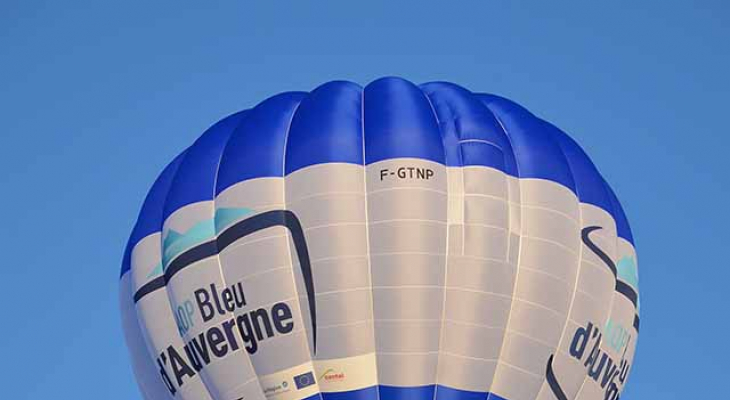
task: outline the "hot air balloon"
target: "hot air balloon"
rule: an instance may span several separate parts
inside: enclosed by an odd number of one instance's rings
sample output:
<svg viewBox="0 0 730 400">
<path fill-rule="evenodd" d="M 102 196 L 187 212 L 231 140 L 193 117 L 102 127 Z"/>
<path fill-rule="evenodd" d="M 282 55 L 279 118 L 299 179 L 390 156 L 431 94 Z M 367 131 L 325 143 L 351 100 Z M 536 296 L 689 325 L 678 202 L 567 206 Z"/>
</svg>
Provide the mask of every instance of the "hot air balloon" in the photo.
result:
<svg viewBox="0 0 730 400">
<path fill-rule="evenodd" d="M 125 251 L 120 282 L 121 315 L 134 373 L 145 400 L 450 400 L 618 399 L 631 369 L 639 328 L 638 274 L 632 234 L 618 199 L 579 145 L 559 129 L 511 101 L 495 95 L 475 93 L 449 82 L 417 84 L 398 78 L 383 78 L 364 86 L 344 81 L 328 82 L 309 92 L 285 92 L 217 122 L 163 170 L 147 195 Z"/>
</svg>

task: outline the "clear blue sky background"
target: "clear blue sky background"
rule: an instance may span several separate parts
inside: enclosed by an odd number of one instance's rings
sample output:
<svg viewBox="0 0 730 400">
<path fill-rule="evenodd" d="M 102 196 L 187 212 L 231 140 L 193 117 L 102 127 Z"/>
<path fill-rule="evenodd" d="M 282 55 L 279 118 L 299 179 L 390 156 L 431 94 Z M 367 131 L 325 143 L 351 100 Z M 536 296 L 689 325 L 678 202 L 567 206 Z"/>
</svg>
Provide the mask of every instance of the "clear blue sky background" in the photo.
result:
<svg viewBox="0 0 730 400">
<path fill-rule="evenodd" d="M 124 347 L 117 306 L 117 278 L 123 246 L 146 190 L 160 169 L 215 120 L 283 90 L 309 90 L 329 79 L 350 79 L 363 84 L 383 75 L 399 75 L 414 81 L 445 80 L 510 97 L 569 132 L 583 145 L 618 193 L 630 217 L 638 246 L 642 296 L 642 327 L 637 361 L 624 399 L 726 398 L 727 394 L 730 319 L 728 242 L 730 191 L 730 143 L 727 120 L 730 89 L 730 4 L 726 1 L 495 1 L 195 1 L 1 0 L 0 5 L 0 206 L 2 260 L 0 264 L 0 397 L 8 399 L 139 399 Z"/>
</svg>

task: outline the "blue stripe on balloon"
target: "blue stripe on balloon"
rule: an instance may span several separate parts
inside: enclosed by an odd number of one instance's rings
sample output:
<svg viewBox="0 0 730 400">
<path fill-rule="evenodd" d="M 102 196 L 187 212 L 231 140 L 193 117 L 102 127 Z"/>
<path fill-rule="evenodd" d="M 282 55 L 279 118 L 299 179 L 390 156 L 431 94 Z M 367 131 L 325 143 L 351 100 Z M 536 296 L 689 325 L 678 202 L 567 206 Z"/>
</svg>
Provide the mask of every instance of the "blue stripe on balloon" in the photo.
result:
<svg viewBox="0 0 730 400">
<path fill-rule="evenodd" d="M 441 385 L 437 385 L 435 400 L 486 400 L 490 395 L 492 400 L 507 400 L 489 392 L 481 392 L 461 390 Z"/>
<path fill-rule="evenodd" d="M 364 90 L 364 111 L 365 159 L 367 164 L 395 158 L 417 158 L 445 164 L 444 146 L 439 127 L 428 98 L 417 86 L 403 79 L 390 77 L 377 80 L 366 86 Z"/>
<path fill-rule="evenodd" d="M 537 178 L 553 181 L 566 187 L 575 192 L 581 202 L 594 205 L 611 214 L 616 223 L 617 235 L 634 245 L 634 241 L 632 233 L 622 207 L 610 187 L 578 144 L 556 127 L 534 116 L 520 106 L 506 99 L 492 95 L 479 94 L 478 96 L 495 114 L 505 126 L 511 140 L 518 163 L 519 178 Z M 568 162 L 559 162 L 564 159 Z"/>
<path fill-rule="evenodd" d="M 504 172 L 505 168 L 504 152 L 493 144 L 487 142 L 469 141 L 460 143 L 458 148 L 461 154 L 463 166 L 482 166 L 494 168 Z"/>
<path fill-rule="evenodd" d="M 495 115 L 503 126 L 508 134 L 517 163 L 517 168 L 520 178 L 534 178 L 550 180 L 558 183 L 575 192 L 575 183 L 570 168 L 560 147 L 556 141 L 551 126 L 533 115 L 524 108 L 509 100 L 493 95 L 479 94 L 478 96 Z"/>
<path fill-rule="evenodd" d="M 350 82 L 335 81 L 327 83 L 315 89 L 302 101 L 293 117 L 286 144 L 286 175 L 308 166 L 326 163 L 342 163 L 363 164 L 362 111 L 362 87 Z"/>
<path fill-rule="evenodd" d="M 284 159 L 287 134 L 295 111 L 306 94 L 302 92 L 288 92 L 271 97 L 250 110 L 242 120 L 227 144 L 222 157 L 217 175 L 216 194 L 237 183 L 251 179 L 265 177 L 284 177 Z"/>
<path fill-rule="evenodd" d="M 144 238 L 154 233 L 161 231 L 163 222 L 163 209 L 170 186 L 180 163 L 185 155 L 185 150 L 165 167 L 151 187 L 143 203 L 136 223 L 129 238 L 122 261 L 121 275 L 130 270 L 131 266 L 131 252 L 135 245 Z"/>
<path fill-rule="evenodd" d="M 633 237 L 622 207 L 611 188 L 606 182 L 596 167 L 581 147 L 565 133 L 554 126 L 555 136 L 567 157 L 576 183 L 577 196 L 581 202 L 594 205 L 610 213 L 616 222 L 617 235 L 633 244 Z"/>
<path fill-rule="evenodd" d="M 372 386 L 366 388 L 348 391 L 338 392 L 325 392 L 321 393 L 323 400 L 376 400 L 378 397 L 378 390 L 377 386 Z"/>
<path fill-rule="evenodd" d="M 616 221 L 618 236 L 626 240 L 634 246 L 634 241 L 633 236 L 628 220 L 626 216 L 623 208 L 620 202 L 616 196 L 612 188 L 607 184 L 606 185 L 607 191 L 613 205 L 614 211 L 613 216 L 615 221 Z"/>
<path fill-rule="evenodd" d="M 546 179 L 560 184 L 575 192 L 581 202 L 595 205 L 609 212 L 616 221 L 618 235 L 633 244 L 633 237 L 622 207 L 591 161 L 579 146 L 559 129 L 535 116 L 514 102 L 494 95 L 474 94 L 463 88 L 447 82 L 427 83 L 419 87 L 401 78 L 382 78 L 363 88 L 351 82 L 329 82 L 309 93 L 297 92 L 283 93 L 269 98 L 250 110 L 236 114 L 215 124 L 182 156 L 178 157 L 162 174 L 149 193 L 132 234 L 123 260 L 122 273 L 129 270 L 129 252 L 142 238 L 160 230 L 164 219 L 179 208 L 198 201 L 209 200 L 230 186 L 249 179 L 265 177 L 280 177 L 311 165 L 340 162 L 358 164 L 368 164 L 389 159 L 410 157 L 432 161 L 450 166 L 488 166 L 516 177 Z"/>
<path fill-rule="evenodd" d="M 165 219 L 182 207 L 194 203 L 213 199 L 215 194 L 214 185 L 222 152 L 229 138 L 246 112 L 244 111 L 232 115 L 221 120 L 204 132 L 187 151 L 175 174 L 166 199 L 163 217 Z"/>
<path fill-rule="evenodd" d="M 305 398 L 301 399 L 302 400 L 322 400 L 323 397 L 321 393 L 317 393 L 317 394 L 309 396 Z"/>
<path fill-rule="evenodd" d="M 441 385 L 428 385 L 413 387 L 409 387 L 382 385 L 378 385 L 361 389 L 339 392 L 322 392 L 322 400 L 373 400 L 377 399 L 382 400 L 488 400 L 508 400 L 504 398 L 489 392 L 480 392 L 463 390 Z"/>
<path fill-rule="evenodd" d="M 434 400 L 487 400 L 488 393 L 483 392 L 469 391 L 456 389 L 441 385 L 438 385 L 435 394 Z"/>
<path fill-rule="evenodd" d="M 592 162 L 576 142 L 566 134 L 553 126 L 553 133 L 568 161 L 576 184 L 576 193 L 581 202 L 594 205 L 607 211 L 613 208 L 602 177 Z"/>
<path fill-rule="evenodd" d="M 517 177 L 517 168 L 511 144 L 501 125 L 492 112 L 482 103 L 478 97 L 466 89 L 452 83 L 444 82 L 432 82 L 420 86 L 429 98 L 437 117 L 444 141 L 447 166 L 479 165 L 495 168 Z M 480 146 L 475 144 L 491 145 L 492 149 Z M 475 151 L 482 154 L 474 154 Z"/>
<path fill-rule="evenodd" d="M 413 387 L 390 386 L 386 385 L 379 385 L 380 400 L 433 400 L 434 392 L 436 385 L 429 385 Z"/>
</svg>

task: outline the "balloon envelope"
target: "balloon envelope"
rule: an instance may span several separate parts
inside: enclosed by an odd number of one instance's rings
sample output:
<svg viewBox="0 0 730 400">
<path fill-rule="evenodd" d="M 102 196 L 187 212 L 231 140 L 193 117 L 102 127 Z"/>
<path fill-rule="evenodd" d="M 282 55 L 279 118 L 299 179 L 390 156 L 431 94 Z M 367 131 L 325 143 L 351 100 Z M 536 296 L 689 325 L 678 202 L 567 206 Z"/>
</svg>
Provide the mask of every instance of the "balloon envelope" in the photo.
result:
<svg viewBox="0 0 730 400">
<path fill-rule="evenodd" d="M 124 328 L 135 374 L 145 399 L 224 400 L 451 400 L 618 399 L 631 368 L 639 327 L 637 266 L 631 231 L 618 199 L 581 148 L 563 132 L 512 102 L 498 96 L 474 93 L 454 84 L 439 81 L 418 86 L 399 78 L 382 78 L 363 87 L 351 82 L 328 82 L 310 92 L 283 93 L 216 123 L 163 170 L 148 194 L 130 238 L 122 266 L 120 298 Z"/>
</svg>

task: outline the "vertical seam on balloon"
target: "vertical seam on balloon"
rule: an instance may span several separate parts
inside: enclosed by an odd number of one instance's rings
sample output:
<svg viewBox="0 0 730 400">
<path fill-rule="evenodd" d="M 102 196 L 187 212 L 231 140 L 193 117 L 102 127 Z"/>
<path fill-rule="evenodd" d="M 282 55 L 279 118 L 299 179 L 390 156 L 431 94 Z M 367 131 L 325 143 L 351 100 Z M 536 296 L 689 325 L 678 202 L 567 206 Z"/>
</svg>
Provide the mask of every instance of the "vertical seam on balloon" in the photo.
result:
<svg viewBox="0 0 730 400">
<path fill-rule="evenodd" d="M 493 391 L 500 368 L 500 364 L 508 332 L 509 323 L 512 317 L 512 313 L 515 301 L 515 294 L 517 287 L 521 254 L 522 238 L 523 240 L 522 229 L 519 230 L 519 237 L 517 258 L 515 261 L 515 272 L 509 311 L 502 340 L 492 381 L 489 386 L 487 400 L 498 397 Z M 521 180 L 519 176 L 519 170 L 516 156 L 509 133 L 499 117 L 483 100 L 482 102 L 484 105 L 494 117 L 497 122 L 503 131 L 510 145 L 512 154 L 515 161 L 515 167 L 517 174 L 517 183 L 519 190 L 519 202 L 514 202 L 519 205 L 520 219 L 522 225 L 522 200 Z M 508 231 L 507 252 L 506 256 L 509 262 L 509 257 L 511 250 L 511 241 L 509 237 L 511 233 L 511 226 L 513 222 L 510 214 L 508 218 L 510 226 L 510 230 Z M 508 191 L 507 195 L 508 202 L 512 202 L 512 195 L 509 185 L 509 179 L 507 177 Z M 508 177 L 511 176 L 506 173 L 504 174 Z"/>
<path fill-rule="evenodd" d="M 310 96 L 311 92 L 307 92 L 297 103 L 292 111 L 284 133 L 284 139 L 282 155 L 282 198 L 284 209 L 292 211 L 288 209 L 286 193 L 287 184 L 286 161 L 288 142 L 293 120 L 302 102 L 306 96 Z M 292 256 L 292 251 L 288 234 L 286 241 L 287 251 L 287 255 L 289 259 L 291 276 L 296 299 L 299 306 L 299 311 L 303 318 L 304 313 L 302 309 L 302 303 L 300 294 L 297 286 L 296 277 L 294 271 L 294 260 Z M 315 374 L 314 367 L 316 355 L 312 350 L 316 348 L 316 328 L 315 321 L 311 321 L 312 331 L 313 348 L 310 348 L 308 337 L 306 343 L 307 349 L 310 356 L 310 361 L 312 369 Z M 315 395 L 322 400 L 322 392 L 319 383 L 315 381 L 317 393 Z M 315 306 L 307 303 L 308 307 Z M 310 319 L 311 317 L 311 309 L 310 311 Z"/>
<path fill-rule="evenodd" d="M 461 250 L 460 255 L 465 256 L 465 243 L 466 229 L 465 227 L 466 223 L 465 219 L 466 207 L 466 201 L 465 178 L 464 168 L 463 166 L 459 168 L 461 190 L 462 204 L 460 211 L 461 215 L 459 220 L 461 223 Z M 509 214 L 509 205 L 507 205 L 508 209 Z"/>
<path fill-rule="evenodd" d="M 164 245 L 164 228 L 166 223 L 174 213 L 185 207 L 191 205 L 189 204 L 173 211 L 167 218 L 162 220 L 162 224 L 160 238 L 160 254 L 161 262 L 163 262 L 163 277 L 165 272 L 164 257 L 165 248 Z M 166 208 L 170 191 L 178 177 L 180 169 L 179 168 L 185 161 L 189 153 L 186 152 L 170 180 L 171 183 L 165 195 L 165 200 L 161 211 L 164 219 L 164 211 Z M 209 398 L 213 399 L 212 391 L 205 379 L 207 375 L 207 371 L 201 371 L 201 373 L 195 375 L 193 379 L 198 378 L 205 389 Z M 171 293 L 166 284 L 163 289 L 165 293 L 173 321 L 176 321 L 176 316 Z M 183 335 L 179 335 L 182 344 L 185 345 L 185 338 Z M 181 390 L 179 386 L 177 390 Z"/>
<path fill-rule="evenodd" d="M 210 203 L 211 203 L 212 215 L 215 235 L 217 236 L 217 231 L 215 225 L 215 217 L 216 205 L 215 201 L 216 197 L 215 195 L 218 172 L 223 152 L 233 132 L 230 132 L 223 145 L 217 158 L 218 158 L 213 176 L 212 191 Z M 223 287 L 227 287 L 226 279 L 222 269 L 222 265 L 218 251 L 217 250 L 214 257 Z M 209 376 L 209 372 L 201 370 L 199 373 L 202 382 L 211 397 L 213 397 L 213 394 L 208 383 L 206 378 Z M 229 314 L 233 315 L 233 312 L 226 312 L 227 317 Z M 217 239 L 214 242 L 217 248 Z M 163 256 L 164 254 L 164 247 L 163 249 Z"/>
<path fill-rule="evenodd" d="M 620 209 L 621 213 L 625 215 L 622 207 L 615 194 L 608 184 L 607 180 L 603 179 L 604 186 L 611 196 L 610 197 L 610 203 L 615 213 L 617 205 Z M 614 221 L 616 224 L 616 255 L 618 255 L 620 241 L 622 239 L 631 244 L 631 248 L 635 251 L 633 244 L 626 239 L 620 237 L 618 233 L 618 224 L 614 217 Z M 639 294 L 639 287 L 636 288 L 637 302 L 634 311 L 634 322 L 638 316 Z M 615 289 L 613 293 L 611 305 L 611 310 L 613 309 L 613 301 L 618 293 Z M 618 394 L 617 398 L 619 398 L 626 386 L 622 385 Z M 633 340 L 631 344 L 635 347 L 638 340 L 638 328 L 637 333 L 636 340 Z M 624 358 L 628 349 L 629 343 L 627 343 L 622 356 Z M 638 260 L 635 260 L 637 267 L 637 275 L 638 273 Z M 618 273 L 616 277 L 616 282 L 618 282 Z M 610 311 L 609 318 L 613 314 Z M 626 219 L 626 223 L 628 226 L 628 222 Z M 632 357 L 632 363 L 633 361 L 633 355 Z"/>
<path fill-rule="evenodd" d="M 458 144 L 457 153 L 459 169 L 461 189 L 462 205 L 460 210 L 461 214 L 460 218 L 461 224 L 461 252 L 462 257 L 465 253 L 466 221 L 466 198 L 464 164 L 462 148 L 462 144 L 468 142 L 469 140 L 462 141 L 459 136 L 457 142 Z M 454 127 L 456 130 L 456 122 L 457 118 L 449 105 L 452 115 L 454 115 Z"/>
<path fill-rule="evenodd" d="M 143 335 L 146 349 L 147 349 L 147 353 L 152 359 L 153 365 L 158 356 L 155 349 L 152 346 L 151 340 L 148 340 L 149 332 L 145 332 Z M 162 249 L 163 251 L 162 233 L 164 221 L 160 221 L 159 230 L 148 235 L 135 243 L 131 251 L 145 238 L 158 233 L 160 234 L 160 261 L 162 261 Z M 146 331 L 147 323 L 142 321 L 142 316 L 138 311 L 137 305 L 135 303 L 135 312 L 136 318 L 141 327 L 144 326 Z M 168 304 L 170 307 L 170 317 L 174 320 L 175 316 L 171 305 L 167 288 L 164 288 Z M 131 279 L 136 273 L 130 251 L 130 273 L 132 273 Z M 176 175 L 181 159 L 175 167 L 170 178 L 171 183 Z M 175 336 L 173 340 L 179 338 L 182 344 L 183 340 L 181 336 Z M 164 203 L 163 203 L 159 213 L 162 215 L 164 208 Z M 169 186 L 165 195 L 165 202 L 169 193 Z M 184 159 L 187 148 L 181 156 Z M 208 396 L 210 399 L 210 395 L 208 392 Z"/>
<path fill-rule="evenodd" d="M 448 173 L 449 167 L 446 161 L 446 144 L 444 140 L 444 136 L 438 115 L 428 94 L 420 90 L 430 107 L 433 116 L 436 120 L 440 135 L 444 154 L 444 166 L 446 174 L 446 189 L 447 193 L 446 210 L 446 225 L 444 267 L 442 293 L 442 310 L 439 322 L 439 336 L 438 347 L 436 353 L 436 372 L 434 378 L 434 388 L 432 400 L 436 400 L 439 386 L 439 374 L 441 363 L 441 356 L 445 326 L 447 293 L 447 281 L 448 275 L 450 230 L 448 222 L 449 192 Z"/>
<path fill-rule="evenodd" d="M 235 127 L 225 141 L 225 143 L 222 147 L 216 164 L 215 171 L 213 175 L 213 180 L 212 211 L 212 216 L 215 234 L 217 239 L 218 234 L 216 224 L 215 226 L 216 204 L 216 197 L 215 193 L 217 184 L 218 175 L 223 154 L 235 130 Z M 216 250 L 215 259 L 218 265 L 218 268 L 222 283 L 223 283 L 223 287 L 227 287 L 226 279 L 222 269 L 222 263 L 220 260 L 220 248 L 218 248 L 218 242 L 219 241 L 215 240 Z M 228 312 L 225 314 L 235 314 L 232 312 Z"/>
<path fill-rule="evenodd" d="M 215 217 L 217 210 L 217 185 L 222 158 L 234 134 L 237 130 L 238 126 L 242 123 L 244 118 L 248 115 L 248 112 L 244 111 L 240 119 L 232 130 L 225 142 L 221 150 L 216 167 L 213 180 L 213 216 L 214 230 L 216 237 L 214 241 L 216 248 L 215 258 L 218 264 L 220 274 L 223 287 L 228 287 L 225 275 L 222 268 L 223 268 L 222 262 L 220 258 L 220 253 L 221 249 L 218 246 L 218 228 Z M 246 360 L 255 376 L 255 378 L 259 384 L 259 387 L 263 394 L 263 388 L 260 383 L 257 373 L 250 356 L 247 352 L 243 352 L 242 355 Z M 245 343 L 238 330 L 234 330 L 233 334 L 237 336 L 239 343 Z M 230 314 L 235 318 L 235 312 L 227 312 L 226 315 Z M 241 387 L 245 385 L 240 385 Z M 237 389 L 237 387 L 232 389 Z"/>
<path fill-rule="evenodd" d="M 567 330 L 578 293 L 578 289 L 579 279 L 582 267 L 583 251 L 583 244 L 579 248 L 577 255 L 577 266 L 570 304 L 567 310 L 562 330 L 557 344 L 552 354 L 556 356 L 559 352 L 561 346 L 566 337 Z M 560 141 L 555 140 L 565 160 L 572 179 L 575 185 L 575 194 L 578 206 L 578 230 L 581 231 L 583 224 L 583 212 L 580 199 L 578 185 L 570 159 L 567 155 Z M 540 390 L 540 391 L 545 390 L 546 385 L 550 385 L 546 376 Z M 547 362 L 551 363 L 553 359 L 552 355 Z"/>
<path fill-rule="evenodd" d="M 129 277 L 127 280 L 131 299 L 129 297 L 123 300 L 132 303 L 128 305 L 131 309 L 132 316 L 126 319 L 133 319 L 133 325 L 132 329 L 137 329 L 145 347 L 144 355 L 149 356 L 150 354 L 149 347 L 142 331 L 142 327 L 139 318 L 133 296 L 134 296 L 134 283 L 132 278 L 131 271 L 128 271 Z M 140 374 L 134 366 L 134 358 L 132 353 L 133 351 L 129 341 L 127 340 L 130 359 L 132 359 L 133 373 L 136 381 L 144 399 L 147 400 L 151 397 L 148 395 L 149 389 L 139 377 Z M 125 334 L 125 340 L 129 334 L 124 325 L 125 311 L 121 308 L 125 306 L 120 301 L 120 311 L 122 318 L 122 327 Z M 150 361 L 154 370 L 154 360 L 145 359 L 144 361 Z M 122 275 L 121 284 L 124 285 L 124 275 Z M 120 291 L 124 291 L 124 286 L 121 286 Z M 131 257 L 130 259 L 130 266 L 131 264 Z"/>
<path fill-rule="evenodd" d="M 365 127 L 365 118 L 364 114 L 365 98 L 365 88 L 361 90 L 360 121 L 362 140 L 362 162 L 363 186 L 364 196 L 366 241 L 366 250 L 369 276 L 370 292 L 372 334 L 373 342 L 373 356 L 375 359 L 375 386 L 376 400 L 380 400 L 380 383 L 377 360 L 377 341 L 375 329 L 374 295 L 372 269 L 370 239 L 370 229 L 368 206 L 368 192 L 366 162 Z"/>
<path fill-rule="evenodd" d="M 606 320 L 601 327 L 602 328 L 606 326 L 606 324 L 611 317 L 613 313 L 613 304 L 616 297 L 615 282 L 618 278 L 616 276 L 614 283 L 614 290 L 612 290 L 611 299 L 608 306 L 608 310 Z M 589 375 L 587 374 L 583 377 L 583 381 L 577 392 L 575 397 L 576 399 L 580 398 L 585 385 L 588 381 Z M 614 206 L 613 202 L 609 201 L 609 206 L 612 210 L 605 210 L 610 216 L 611 214 L 611 219 L 616 226 L 616 221 L 614 216 L 615 212 Z M 610 189 L 607 184 L 603 178 L 599 173 L 599 178 L 601 179 L 603 188 L 608 193 Z M 616 230 L 616 246 L 618 243 L 618 233 Z M 603 340 L 599 346 L 599 349 L 602 348 Z"/>
<path fill-rule="evenodd" d="M 481 103 L 487 108 L 494 118 L 502 130 L 510 146 L 510 151 L 514 164 L 516 177 L 520 179 L 519 166 L 517 159 L 517 155 L 514 150 L 514 146 L 509 133 L 501 119 L 499 115 L 487 104 L 485 100 L 480 98 Z M 506 170 L 506 164 L 505 167 Z"/>
</svg>

